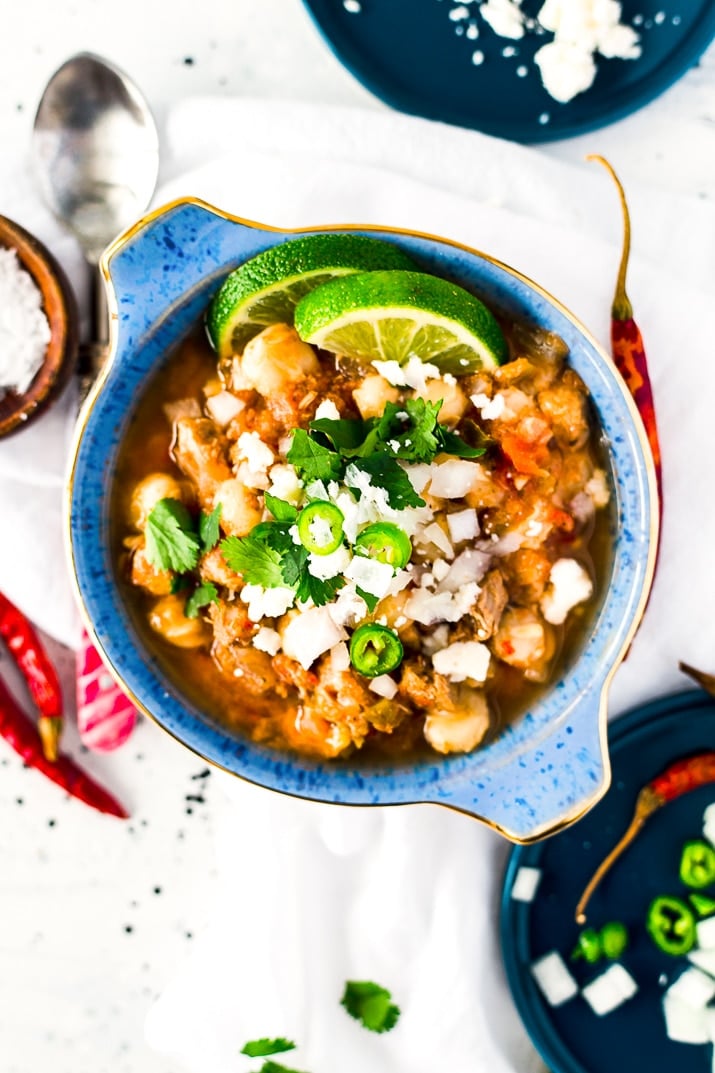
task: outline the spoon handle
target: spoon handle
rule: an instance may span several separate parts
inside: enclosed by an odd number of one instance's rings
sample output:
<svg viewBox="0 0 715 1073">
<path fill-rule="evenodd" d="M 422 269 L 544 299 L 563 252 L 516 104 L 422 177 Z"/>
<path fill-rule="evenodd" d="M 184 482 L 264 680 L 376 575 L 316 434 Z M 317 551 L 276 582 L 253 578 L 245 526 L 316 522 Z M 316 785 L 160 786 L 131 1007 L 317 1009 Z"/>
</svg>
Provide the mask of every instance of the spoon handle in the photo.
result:
<svg viewBox="0 0 715 1073">
<path fill-rule="evenodd" d="M 107 360 L 109 349 L 109 316 L 104 281 L 98 266 L 90 264 L 90 332 L 89 339 L 80 345 L 78 365 L 80 404 L 84 401 L 96 378 Z"/>
</svg>

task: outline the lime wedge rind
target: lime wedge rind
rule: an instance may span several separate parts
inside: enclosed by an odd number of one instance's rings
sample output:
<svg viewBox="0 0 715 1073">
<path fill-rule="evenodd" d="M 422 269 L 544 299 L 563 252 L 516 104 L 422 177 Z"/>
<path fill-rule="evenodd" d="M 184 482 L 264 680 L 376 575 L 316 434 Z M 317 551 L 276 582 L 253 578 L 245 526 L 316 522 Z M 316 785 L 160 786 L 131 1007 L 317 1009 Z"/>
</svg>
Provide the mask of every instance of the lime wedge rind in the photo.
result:
<svg viewBox="0 0 715 1073">
<path fill-rule="evenodd" d="M 222 358 L 242 351 L 248 341 L 266 326 L 275 323 L 292 323 L 295 306 L 311 290 L 343 275 L 379 269 L 412 269 L 414 265 L 410 258 L 393 244 L 366 236 L 339 233 L 314 235 L 287 241 L 265 251 L 240 266 L 227 277 L 211 304 L 207 317 L 207 331 L 212 344 Z"/>
<path fill-rule="evenodd" d="M 454 283 L 424 273 L 397 270 L 368 272 L 330 281 L 312 291 L 299 302 L 295 311 L 296 328 L 303 339 L 313 345 L 363 361 L 394 360 L 403 365 L 413 355 L 438 366 L 442 372 L 464 375 L 480 368 L 494 368 L 509 356 L 503 334 L 491 311 L 476 297 Z"/>
</svg>

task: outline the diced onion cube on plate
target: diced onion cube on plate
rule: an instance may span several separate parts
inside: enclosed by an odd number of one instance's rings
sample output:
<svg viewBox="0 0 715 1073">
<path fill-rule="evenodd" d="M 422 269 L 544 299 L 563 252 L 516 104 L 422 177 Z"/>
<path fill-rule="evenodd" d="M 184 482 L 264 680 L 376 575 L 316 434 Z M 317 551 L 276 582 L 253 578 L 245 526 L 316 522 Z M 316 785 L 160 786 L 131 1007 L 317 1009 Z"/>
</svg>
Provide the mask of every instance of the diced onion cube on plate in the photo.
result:
<svg viewBox="0 0 715 1073">
<path fill-rule="evenodd" d="M 693 967 L 685 970 L 671 986 L 666 994 L 678 1001 L 694 1009 L 702 1009 L 710 1002 L 715 995 L 715 980 L 697 967 Z"/>
<path fill-rule="evenodd" d="M 703 971 L 711 976 L 715 977 L 715 949 L 708 949 L 704 950 L 694 949 L 687 956 L 689 961 Z"/>
<path fill-rule="evenodd" d="M 398 687 L 396 681 L 386 673 L 375 677 L 370 681 L 369 688 L 378 695 L 386 699 L 392 699 L 398 691 Z"/>
<path fill-rule="evenodd" d="M 547 1001 L 552 1007 L 560 1006 L 574 997 L 578 992 L 578 987 L 574 979 L 559 952 L 553 951 L 534 962 L 531 966 L 532 975 Z"/>
<path fill-rule="evenodd" d="M 711 950 L 715 949 L 715 916 L 702 921 L 696 925 L 697 939 L 698 946 L 703 950 Z"/>
<path fill-rule="evenodd" d="M 702 1044 L 709 1042 L 708 1011 L 704 1008 L 696 1009 L 682 1002 L 668 992 L 663 997 L 663 1007 L 667 1037 L 675 1042 L 690 1044 Z"/>
<path fill-rule="evenodd" d="M 533 901 L 537 891 L 542 875 L 541 869 L 523 866 L 519 868 L 514 880 L 511 891 L 511 898 L 517 901 L 529 903 Z"/>
<path fill-rule="evenodd" d="M 715 802 L 706 808 L 703 815 L 703 835 L 711 844 L 715 845 Z"/>
<path fill-rule="evenodd" d="M 635 995 L 639 989 L 632 977 L 622 965 L 614 964 L 585 987 L 582 992 L 584 998 L 599 1017 L 612 1012 Z"/>
</svg>

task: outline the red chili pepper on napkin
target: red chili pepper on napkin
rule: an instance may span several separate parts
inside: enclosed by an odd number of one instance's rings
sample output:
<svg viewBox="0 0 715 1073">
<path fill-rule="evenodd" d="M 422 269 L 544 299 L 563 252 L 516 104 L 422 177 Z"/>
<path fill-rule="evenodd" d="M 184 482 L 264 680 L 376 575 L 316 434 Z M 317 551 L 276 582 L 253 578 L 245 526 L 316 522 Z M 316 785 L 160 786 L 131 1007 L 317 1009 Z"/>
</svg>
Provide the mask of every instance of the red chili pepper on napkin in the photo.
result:
<svg viewBox="0 0 715 1073">
<path fill-rule="evenodd" d="M 634 319 L 632 306 L 626 292 L 626 280 L 631 244 L 631 227 L 629 210 L 623 187 L 611 164 L 600 155 L 589 155 L 587 159 L 602 164 L 610 174 L 617 188 L 622 209 L 624 229 L 622 252 L 611 314 L 611 343 L 613 360 L 630 391 L 644 424 L 655 466 L 659 501 L 659 510 L 662 515 L 662 479 L 661 456 L 652 389 L 641 332 Z"/>
<path fill-rule="evenodd" d="M 66 756 L 60 756 L 54 762 L 47 759 L 43 751 L 40 735 L 23 713 L 4 683 L 0 679 L 0 734 L 22 758 L 27 766 L 39 771 L 60 786 L 68 793 L 101 812 L 124 819 L 129 815 L 120 803 Z"/>
<path fill-rule="evenodd" d="M 665 805 L 688 793 L 705 785 L 715 783 L 715 751 L 707 751 L 672 763 L 641 790 L 638 796 L 632 821 L 624 835 L 608 856 L 603 860 L 586 887 L 576 908 L 576 921 L 582 924 L 586 919 L 585 909 L 594 891 L 615 862 L 633 842 L 648 818 Z"/>
<path fill-rule="evenodd" d="M 39 711 L 38 729 L 46 759 L 52 762 L 57 761 L 63 718 L 61 686 L 56 672 L 35 629 L 23 614 L 0 592 L 0 636 L 4 640 L 11 655 L 24 677 L 30 693 Z"/>
</svg>

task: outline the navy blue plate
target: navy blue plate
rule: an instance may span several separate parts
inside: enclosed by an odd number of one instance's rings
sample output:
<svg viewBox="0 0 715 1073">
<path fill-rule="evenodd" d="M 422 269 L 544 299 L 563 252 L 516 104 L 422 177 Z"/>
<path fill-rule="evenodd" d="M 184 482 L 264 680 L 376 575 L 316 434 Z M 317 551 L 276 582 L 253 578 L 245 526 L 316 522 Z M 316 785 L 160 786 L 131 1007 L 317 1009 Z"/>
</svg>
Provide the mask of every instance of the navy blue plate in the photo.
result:
<svg viewBox="0 0 715 1073">
<path fill-rule="evenodd" d="M 567 960 L 580 930 L 574 919 L 574 910 L 584 886 L 603 857 L 612 848 L 628 826 L 639 790 L 674 760 L 715 747 L 715 702 L 699 690 L 670 697 L 631 711 L 608 728 L 614 781 L 605 798 L 576 826 L 546 841 L 514 850 L 509 859 L 502 892 L 501 937 L 506 972 L 515 1002 L 531 1038 L 553 1073 L 675 1073 L 707 1073 L 711 1068 L 712 1048 L 671 1042 L 666 1036 L 661 1001 L 663 991 L 688 962 L 661 954 L 643 928 L 647 909 L 654 896 L 665 894 L 688 898 L 677 874 L 683 842 L 701 836 L 703 811 L 715 798 L 715 784 L 699 789 L 667 805 L 651 817 L 636 840 L 596 891 L 588 908 L 588 925 L 599 927 L 610 920 L 621 920 L 628 926 L 632 940 L 621 961 L 639 985 L 639 994 L 609 1015 L 598 1018 L 580 995 L 558 1008 L 548 1006 L 529 973 L 532 961 L 555 949 Z M 513 879 L 522 864 L 543 870 L 536 898 L 530 905 L 510 898 Z M 608 963 L 590 966 L 581 961 L 569 965 L 580 987 L 603 971 Z"/>
<path fill-rule="evenodd" d="M 598 72 L 593 87 L 567 104 L 559 104 L 545 92 L 532 56 L 552 36 L 529 34 L 517 42 L 496 36 L 478 14 L 476 1 L 467 5 L 471 17 L 457 21 L 450 20 L 450 11 L 458 6 L 459 0 L 360 0 L 360 10 L 353 14 L 341 0 L 304 0 L 308 9 L 338 58 L 364 86 L 398 110 L 475 129 L 520 142 L 542 142 L 577 135 L 622 118 L 651 101 L 677 80 L 700 56 L 715 34 L 715 3 L 711 0 L 623 0 L 623 21 L 636 25 L 642 39 L 642 56 L 637 60 L 598 60 Z M 530 17 L 537 13 L 544 0 L 524 0 L 523 9 Z M 467 35 L 469 24 L 476 25 L 480 34 L 475 41 Z M 485 57 L 479 66 L 471 61 L 477 50 Z M 528 69 L 524 78 L 517 71 L 522 68 Z"/>
</svg>

